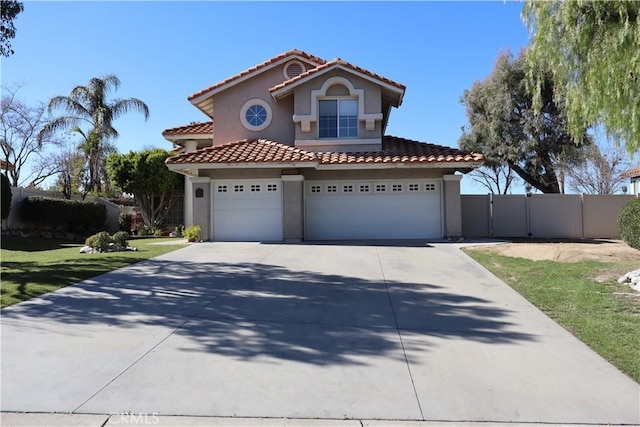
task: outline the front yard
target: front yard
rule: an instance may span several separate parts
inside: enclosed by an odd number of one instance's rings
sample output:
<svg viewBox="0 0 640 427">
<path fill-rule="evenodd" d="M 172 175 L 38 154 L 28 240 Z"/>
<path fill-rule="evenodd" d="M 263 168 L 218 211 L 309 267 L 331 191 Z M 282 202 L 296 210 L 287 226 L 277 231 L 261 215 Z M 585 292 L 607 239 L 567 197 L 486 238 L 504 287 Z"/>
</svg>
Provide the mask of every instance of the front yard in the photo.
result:
<svg viewBox="0 0 640 427">
<path fill-rule="evenodd" d="M 506 252 L 496 247 L 478 247 L 465 249 L 467 253 L 486 268 L 512 287 L 536 306 L 607 360 L 636 381 L 640 383 L 640 294 L 628 286 L 617 283 L 616 278 L 628 271 L 640 267 L 640 252 L 636 258 L 612 255 L 606 258 L 589 256 L 589 244 L 584 242 L 582 259 L 571 258 L 571 262 L 543 259 L 534 260 L 525 258 L 525 254 L 536 252 L 535 243 L 515 243 L 511 253 L 519 256 L 506 256 L 497 252 Z M 562 256 L 553 257 L 562 260 Z"/>
<path fill-rule="evenodd" d="M 183 240 L 149 238 L 130 241 L 130 246 L 136 247 L 139 251 L 133 251 L 91 254 L 79 254 L 79 250 L 83 245 L 54 240 L 3 237 L 1 241 L 1 307 L 5 307 L 34 297 L 128 265 L 172 251 L 184 246 Z M 168 243 L 159 245 L 154 243 Z"/>
</svg>

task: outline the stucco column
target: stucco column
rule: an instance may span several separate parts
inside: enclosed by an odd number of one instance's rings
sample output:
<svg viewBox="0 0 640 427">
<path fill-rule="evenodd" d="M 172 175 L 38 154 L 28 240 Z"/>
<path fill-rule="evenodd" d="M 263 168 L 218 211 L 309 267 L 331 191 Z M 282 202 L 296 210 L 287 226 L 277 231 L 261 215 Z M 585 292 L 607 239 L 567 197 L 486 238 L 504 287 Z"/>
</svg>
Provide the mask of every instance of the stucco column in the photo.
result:
<svg viewBox="0 0 640 427">
<path fill-rule="evenodd" d="M 461 206 L 460 187 L 461 175 L 443 175 L 443 182 L 444 222 L 445 238 L 453 238 L 462 236 L 462 217 Z"/>
<path fill-rule="evenodd" d="M 301 242 L 304 236 L 304 215 L 303 188 L 304 175 L 282 175 L 283 187 L 283 237 L 285 242 Z"/>
<path fill-rule="evenodd" d="M 206 241 L 211 239 L 211 211 L 212 207 L 210 185 L 210 178 L 204 177 L 194 177 L 189 178 L 191 189 L 190 197 L 192 201 L 192 208 L 191 225 L 200 225 L 201 231 L 200 238 Z"/>
</svg>

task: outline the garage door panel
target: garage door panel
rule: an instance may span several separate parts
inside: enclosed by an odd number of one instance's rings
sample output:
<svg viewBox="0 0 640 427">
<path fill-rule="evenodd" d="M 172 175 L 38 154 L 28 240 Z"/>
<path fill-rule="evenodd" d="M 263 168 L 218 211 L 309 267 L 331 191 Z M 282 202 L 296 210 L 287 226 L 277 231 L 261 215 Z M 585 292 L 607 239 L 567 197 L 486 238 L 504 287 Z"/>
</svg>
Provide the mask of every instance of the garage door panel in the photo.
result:
<svg viewBox="0 0 640 427">
<path fill-rule="evenodd" d="M 306 223 L 306 239 L 311 240 L 370 239 L 438 238 L 442 237 L 440 192 L 438 183 L 431 181 L 389 181 L 381 184 L 376 182 L 309 182 L 307 186 Z M 411 187 L 419 190 L 390 192 L 394 186 L 407 190 Z M 357 191 L 363 186 L 369 189 L 388 190 L 379 192 L 371 191 L 363 192 Z M 344 190 L 352 189 L 356 191 L 349 192 Z"/>
<path fill-rule="evenodd" d="M 218 181 L 214 187 L 213 210 L 213 220 L 214 240 L 219 241 L 281 241 L 283 237 L 281 182 L 274 180 L 252 180 L 250 181 Z"/>
</svg>

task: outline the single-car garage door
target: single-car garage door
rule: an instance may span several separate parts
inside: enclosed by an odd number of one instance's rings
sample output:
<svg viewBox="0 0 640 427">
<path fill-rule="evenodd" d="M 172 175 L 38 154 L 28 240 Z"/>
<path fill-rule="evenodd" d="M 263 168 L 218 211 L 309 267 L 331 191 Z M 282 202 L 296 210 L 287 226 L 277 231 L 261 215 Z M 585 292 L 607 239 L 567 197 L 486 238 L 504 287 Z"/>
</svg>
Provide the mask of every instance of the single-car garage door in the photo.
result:
<svg viewBox="0 0 640 427">
<path fill-rule="evenodd" d="M 306 240 L 381 239 L 439 238 L 443 236 L 442 229 L 440 180 L 390 180 L 388 181 L 310 181 L 306 183 Z"/>
<path fill-rule="evenodd" d="M 213 239 L 217 241 L 279 241 L 283 240 L 282 209 L 282 182 L 278 180 L 219 180 L 214 182 L 213 189 Z"/>
</svg>

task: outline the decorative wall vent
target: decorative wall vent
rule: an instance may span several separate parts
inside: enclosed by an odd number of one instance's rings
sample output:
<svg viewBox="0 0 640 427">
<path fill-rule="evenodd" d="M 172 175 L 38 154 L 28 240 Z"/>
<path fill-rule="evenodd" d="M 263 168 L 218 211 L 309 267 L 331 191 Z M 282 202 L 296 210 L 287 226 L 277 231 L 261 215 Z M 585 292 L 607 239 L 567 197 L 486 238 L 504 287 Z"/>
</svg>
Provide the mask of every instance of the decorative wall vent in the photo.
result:
<svg viewBox="0 0 640 427">
<path fill-rule="evenodd" d="M 302 63 L 298 61 L 292 61 L 288 63 L 287 64 L 284 69 L 284 75 L 286 79 L 291 79 L 301 74 L 305 71 L 305 69 Z"/>
</svg>

